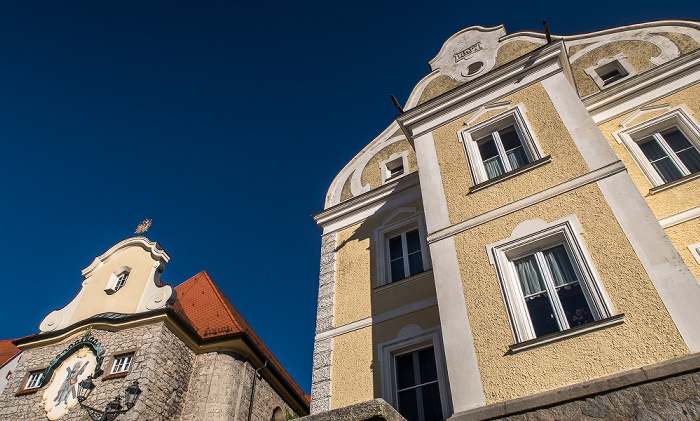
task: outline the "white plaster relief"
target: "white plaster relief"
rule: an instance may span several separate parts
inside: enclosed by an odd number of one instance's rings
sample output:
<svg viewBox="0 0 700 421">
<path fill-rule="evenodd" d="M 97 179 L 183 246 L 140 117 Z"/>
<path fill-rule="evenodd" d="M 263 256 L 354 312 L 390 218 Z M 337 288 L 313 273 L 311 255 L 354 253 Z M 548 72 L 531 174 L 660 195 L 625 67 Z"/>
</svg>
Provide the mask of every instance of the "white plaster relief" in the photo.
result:
<svg viewBox="0 0 700 421">
<path fill-rule="evenodd" d="M 353 158 L 340 172 L 333 181 L 326 196 L 325 209 L 340 203 L 340 200 L 343 187 L 347 179 L 351 176 L 351 192 L 353 196 L 357 196 L 370 190 L 370 184 L 362 185 L 361 180 L 362 171 L 373 156 L 387 146 L 406 139 L 406 137 L 402 135 L 390 137 L 400 129 L 397 123 L 393 122 L 378 136 L 374 139 Z"/>
<path fill-rule="evenodd" d="M 443 45 L 437 56 L 429 62 L 431 70 L 437 70 L 455 80 L 464 82 L 475 78 L 491 70 L 495 64 L 497 52 L 499 45 L 499 39 L 506 34 L 503 24 L 490 28 L 479 26 L 468 27 L 451 36 Z M 477 72 L 472 73 L 468 71 L 469 65 L 479 62 L 484 64 Z"/>
</svg>

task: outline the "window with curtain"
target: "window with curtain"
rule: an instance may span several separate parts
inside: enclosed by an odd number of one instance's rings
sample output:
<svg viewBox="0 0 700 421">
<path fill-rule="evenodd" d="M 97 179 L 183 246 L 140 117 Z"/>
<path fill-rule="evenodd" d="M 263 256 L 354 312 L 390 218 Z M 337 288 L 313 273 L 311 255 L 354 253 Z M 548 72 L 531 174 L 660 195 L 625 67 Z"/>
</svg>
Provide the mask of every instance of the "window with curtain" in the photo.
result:
<svg viewBox="0 0 700 421">
<path fill-rule="evenodd" d="M 696 172 L 700 172 L 700 152 L 683 133 L 677 126 L 666 130 L 655 132 L 649 136 L 637 141 L 638 146 L 653 168 L 665 184 Z"/>
<path fill-rule="evenodd" d="M 419 273 L 424 271 L 423 260 L 419 230 L 415 229 L 410 231 L 402 233 L 399 235 L 388 239 L 389 261 L 389 277 L 391 283 Z"/>
<path fill-rule="evenodd" d="M 531 162 L 524 147 L 517 130 L 513 124 L 502 129 L 496 130 L 477 140 L 482 161 L 488 179 L 492 179 L 505 173 L 521 167 Z"/>
<path fill-rule="evenodd" d="M 443 419 L 437 368 L 434 353 L 434 348 L 428 348 L 401 355 L 395 357 L 396 400 L 399 413 L 409 421 L 437 421 Z"/>
<path fill-rule="evenodd" d="M 575 327 L 595 320 L 567 250 L 562 244 L 548 249 L 538 250 L 526 256 L 513 260 L 526 308 L 536 337 L 542 336 Z"/>
</svg>

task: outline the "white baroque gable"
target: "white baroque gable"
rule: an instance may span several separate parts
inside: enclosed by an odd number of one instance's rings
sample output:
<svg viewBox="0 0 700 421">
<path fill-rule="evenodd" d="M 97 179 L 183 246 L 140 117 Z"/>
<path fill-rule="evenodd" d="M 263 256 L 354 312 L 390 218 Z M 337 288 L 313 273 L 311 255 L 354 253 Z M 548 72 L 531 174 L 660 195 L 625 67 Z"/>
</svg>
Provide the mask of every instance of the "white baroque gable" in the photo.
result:
<svg viewBox="0 0 700 421">
<path fill-rule="evenodd" d="M 109 312 L 125 314 L 134 314 L 165 307 L 168 303 L 175 299 L 175 290 L 169 285 L 161 285 L 160 274 L 170 257 L 159 244 L 141 236 L 128 238 L 116 244 L 100 256 L 96 257 L 93 262 L 82 271 L 83 279 L 81 289 L 74 299 L 64 307 L 48 314 L 40 323 L 40 332 L 46 332 L 59 330 L 79 321 L 103 313 Z M 125 270 L 129 271 L 127 280 L 118 291 L 113 285 L 116 277 Z"/>
</svg>

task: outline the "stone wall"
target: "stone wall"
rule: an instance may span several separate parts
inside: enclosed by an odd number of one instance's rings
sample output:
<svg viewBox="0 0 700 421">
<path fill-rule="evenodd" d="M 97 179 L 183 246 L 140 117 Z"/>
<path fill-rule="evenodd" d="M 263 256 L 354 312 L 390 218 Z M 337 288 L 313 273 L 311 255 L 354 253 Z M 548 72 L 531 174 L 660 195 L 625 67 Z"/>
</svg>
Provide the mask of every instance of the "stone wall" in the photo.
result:
<svg viewBox="0 0 700 421">
<path fill-rule="evenodd" d="M 455 414 L 450 421 L 486 420 L 529 421 L 562 420 L 651 421 L 679 420 L 686 421 L 700 420 L 700 354 L 694 354 L 628 371 L 614 375 L 488 406 Z"/>
<path fill-rule="evenodd" d="M 255 369 L 247 361 L 237 354 L 228 352 L 210 352 L 196 356 L 188 386 L 184 406 L 180 420 L 185 421 L 205 420 L 210 421 L 246 421 L 249 409 L 252 382 Z M 264 378 L 259 377 L 255 386 L 254 407 L 251 416 L 252 421 L 269 421 L 275 408 L 280 407 L 284 412 L 287 407 L 283 400 L 272 388 Z"/>
<path fill-rule="evenodd" d="M 115 332 L 93 329 L 91 334 L 105 349 L 105 358 L 101 368 L 106 373 L 94 380 L 95 388 L 84 404 L 100 409 L 123 392 L 136 379 L 143 392 L 134 408 L 118 418 L 125 421 L 147 420 L 152 421 L 166 420 L 247 421 L 254 368 L 237 354 L 213 352 L 197 355 L 162 323 Z M 29 370 L 46 368 L 53 358 L 64 350 L 85 332 L 81 331 L 59 344 L 27 351 L 21 357 L 14 374 L 0 398 L 0 420 L 47 420 L 42 398 L 47 386 L 42 386 L 37 392 L 17 396 Z M 288 407 L 284 401 L 274 390 L 264 378 L 258 378 L 255 389 L 254 404 L 251 421 L 269 421 L 275 408 L 279 407 L 284 413 Z M 111 369 L 114 356 L 135 352 L 130 370 L 126 376 L 104 380 Z M 85 412 L 76 404 L 60 421 L 84 421 Z"/>
<path fill-rule="evenodd" d="M 192 365 L 195 355 L 162 324 L 148 326 L 114 332 L 93 329 L 91 334 L 105 349 L 105 359 L 101 368 L 108 374 L 111 368 L 112 356 L 135 351 L 130 371 L 126 377 L 103 380 L 106 375 L 94 380 L 95 387 L 85 404 L 100 409 L 108 402 L 118 395 L 123 395 L 124 389 L 134 381 L 138 381 L 143 393 L 133 410 L 121 417 L 124 421 L 141 419 L 158 420 L 172 419 L 181 411 Z M 56 345 L 27 351 L 23 353 L 14 375 L 0 398 L 0 419 L 9 420 L 22 420 L 47 419 L 42 400 L 46 384 L 35 393 L 17 396 L 28 370 L 47 367 L 53 358 L 67 348 L 77 337 L 82 335 L 83 331 Z M 85 414 L 77 404 L 61 420 L 82 420 Z"/>
</svg>

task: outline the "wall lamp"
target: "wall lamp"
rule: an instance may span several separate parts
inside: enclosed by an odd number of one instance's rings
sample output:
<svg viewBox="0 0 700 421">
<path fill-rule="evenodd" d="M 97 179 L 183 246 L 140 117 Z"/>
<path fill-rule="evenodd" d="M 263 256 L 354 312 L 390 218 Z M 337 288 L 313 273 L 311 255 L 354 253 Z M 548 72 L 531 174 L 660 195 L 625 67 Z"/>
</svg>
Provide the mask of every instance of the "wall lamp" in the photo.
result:
<svg viewBox="0 0 700 421">
<path fill-rule="evenodd" d="M 121 403 L 121 396 L 117 396 L 114 400 L 108 403 L 102 411 L 83 404 L 95 387 L 92 381 L 92 376 L 89 376 L 84 380 L 78 383 L 78 401 L 80 405 L 87 413 L 91 420 L 96 421 L 112 421 L 119 415 L 127 412 L 135 405 L 142 391 L 138 386 L 138 382 L 135 381 L 125 389 L 125 399 L 126 409 L 124 409 Z"/>
</svg>

